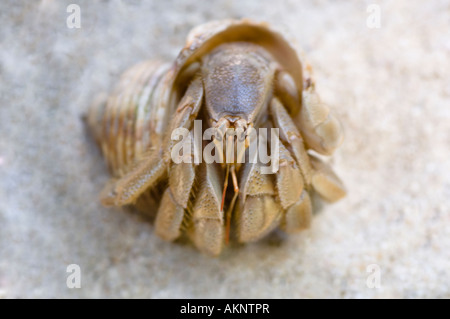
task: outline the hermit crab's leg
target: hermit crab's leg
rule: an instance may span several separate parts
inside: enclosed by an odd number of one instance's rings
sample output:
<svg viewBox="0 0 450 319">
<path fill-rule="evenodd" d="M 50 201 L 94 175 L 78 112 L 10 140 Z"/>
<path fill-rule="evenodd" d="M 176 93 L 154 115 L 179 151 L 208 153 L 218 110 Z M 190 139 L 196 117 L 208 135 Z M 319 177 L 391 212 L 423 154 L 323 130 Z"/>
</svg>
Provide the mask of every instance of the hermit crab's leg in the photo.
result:
<svg viewBox="0 0 450 319">
<path fill-rule="evenodd" d="M 285 71 L 280 70 L 276 72 L 275 91 L 276 95 L 284 104 L 290 114 L 296 114 L 294 121 L 298 126 L 306 143 L 307 148 L 310 148 L 324 155 L 331 155 L 334 151 L 343 141 L 343 134 L 341 124 L 328 107 L 320 99 L 314 88 L 314 83 L 309 79 L 305 82 L 301 100 L 300 99 L 295 82 L 291 76 Z M 296 111 L 301 105 L 300 112 Z"/>
<path fill-rule="evenodd" d="M 193 204 L 191 225 L 188 233 L 196 246 L 199 250 L 209 255 L 216 256 L 220 254 L 223 246 L 225 232 L 224 221 L 224 215 L 221 209 L 222 189 L 223 182 L 217 166 L 213 164 L 208 164 L 202 163 L 199 168 L 200 172 L 198 177 L 199 189 Z"/>
<path fill-rule="evenodd" d="M 282 228 L 285 232 L 289 233 L 293 233 L 304 229 L 309 228 L 312 218 L 312 206 L 309 194 L 306 190 L 303 190 L 297 202 L 287 209 L 283 217 Z"/>
<path fill-rule="evenodd" d="M 303 177 L 305 183 L 305 187 L 308 188 L 311 182 L 312 172 L 312 168 L 304 144 L 302 137 L 287 111 L 277 98 L 273 98 L 270 107 L 270 111 L 276 128 L 279 128 L 280 137 L 288 146 L 291 150 L 297 162 Z"/>
<path fill-rule="evenodd" d="M 172 241 L 176 239 L 180 236 L 181 232 L 180 228 L 184 217 L 185 209 L 181 206 L 177 204 L 171 192 L 170 188 L 167 188 L 164 193 L 162 197 L 158 211 L 156 215 L 155 224 L 155 231 L 158 236 L 163 239 L 168 241 Z"/>
<path fill-rule="evenodd" d="M 128 204 L 134 203 L 137 198 L 149 187 L 153 184 L 163 175 L 166 170 L 167 164 L 163 159 L 160 152 L 152 152 L 151 154 L 147 155 L 131 169 L 132 170 L 123 177 L 119 179 L 111 179 L 105 186 L 100 194 L 100 200 L 104 206 L 122 206 Z"/>
<path fill-rule="evenodd" d="M 341 124 L 328 107 L 322 102 L 312 86 L 303 90 L 302 97 L 302 106 L 298 117 L 300 129 L 308 147 L 324 155 L 331 155 L 337 147 L 339 147 L 343 140 L 343 132 Z"/>
<path fill-rule="evenodd" d="M 255 241 L 261 238 L 278 226 L 281 220 L 282 210 L 282 206 L 275 200 L 276 193 L 272 174 L 262 174 L 260 164 L 258 163 L 246 163 L 243 169 L 242 177 L 240 183 L 241 191 L 235 215 L 235 220 L 237 227 L 237 231 L 236 235 L 239 242 L 248 242 Z"/>
<path fill-rule="evenodd" d="M 304 183 L 303 178 L 297 163 L 283 143 L 279 143 L 279 169 L 276 175 L 278 197 L 284 212 L 281 223 L 281 228 L 286 232 L 291 233 L 302 230 L 309 227 L 312 217 L 312 207 L 308 192 L 304 187 Z"/>
<path fill-rule="evenodd" d="M 171 140 L 171 132 L 177 128 L 189 128 L 197 115 L 201 105 L 203 96 L 203 86 L 200 78 L 196 77 L 189 86 L 183 98 L 179 104 L 163 143 L 161 149 L 151 152 L 135 164 L 124 176 L 119 179 L 113 180 L 107 184 L 101 194 L 101 200 L 104 205 L 120 206 L 132 203 L 136 200 L 138 196 L 155 183 L 166 172 L 171 159 L 170 155 L 172 146 L 175 142 Z"/>
<path fill-rule="evenodd" d="M 276 175 L 276 188 L 280 205 L 284 212 L 282 216 L 281 225 L 286 232 L 290 233 L 304 229 L 309 227 L 312 216 L 312 208 L 308 193 L 304 186 L 303 178 L 297 163 L 283 143 L 279 143 L 279 169 Z"/>
<path fill-rule="evenodd" d="M 298 114 L 299 110 L 300 110 L 301 102 L 299 97 L 297 85 L 292 77 L 288 72 L 281 70 L 277 70 L 275 76 L 275 80 L 274 84 L 275 94 L 286 108 L 290 114 Z"/>
<path fill-rule="evenodd" d="M 290 116 L 278 99 L 274 98 L 271 104 L 271 114 L 276 127 L 280 128 L 280 136 L 282 140 L 290 146 L 295 157 L 300 167 L 303 177 L 301 176 L 293 158 L 290 155 L 288 150 L 280 142 L 280 167 L 277 176 L 277 186 L 279 197 L 285 211 L 282 222 L 282 228 L 289 233 L 295 232 L 309 227 L 312 217 L 312 207 L 308 191 L 306 190 L 310 187 L 312 170 L 307 153 L 304 148 L 303 141 L 297 129 Z"/>
<path fill-rule="evenodd" d="M 329 201 L 335 201 L 345 196 L 345 190 L 341 182 L 328 166 L 317 158 L 307 154 L 303 147 L 300 135 L 287 112 L 278 100 L 274 98 L 271 104 L 271 113 L 276 126 L 280 128 L 280 136 L 282 140 L 286 142 L 291 146 L 293 153 L 299 164 L 305 180 L 306 188 L 307 188 L 311 185 L 320 195 Z"/>
<path fill-rule="evenodd" d="M 314 172 L 312 178 L 312 185 L 319 195 L 329 202 L 333 202 L 337 201 L 342 198 L 346 195 L 346 191 L 344 186 L 340 179 L 336 175 L 331 168 L 331 167 L 322 161 L 316 156 L 310 155 L 310 160 L 313 167 Z"/>
<path fill-rule="evenodd" d="M 282 211 L 288 210 L 290 216 L 287 220 L 290 229 L 296 227 L 291 221 L 295 222 L 295 216 L 298 209 L 295 208 L 299 203 L 304 186 L 303 177 L 297 163 L 284 145 L 280 142 L 279 147 L 279 169 L 276 173 L 276 189 L 274 186 L 273 175 L 266 174 L 262 174 L 260 164 L 247 164 L 244 169 L 242 180 L 242 191 L 237 215 L 238 233 L 238 237 L 239 241 L 243 242 L 256 240 L 262 237 L 275 228 L 279 224 L 282 217 Z"/>
<path fill-rule="evenodd" d="M 279 169 L 276 175 L 276 182 L 278 194 L 282 208 L 285 210 L 298 201 L 299 198 L 303 190 L 304 186 L 303 178 L 295 160 L 292 157 L 290 153 L 282 143 L 280 143 L 279 148 Z"/>
<path fill-rule="evenodd" d="M 195 177 L 195 167 L 191 156 L 191 163 L 171 163 L 169 171 L 169 185 L 165 191 L 161 201 L 155 222 L 155 230 L 157 235 L 165 240 L 172 241 L 179 237 L 181 233 L 181 225 L 183 221 L 184 215 L 187 208 L 191 192 Z M 192 140 L 191 145 L 194 145 L 193 136 L 193 132 L 192 130 L 190 136 Z"/>
</svg>

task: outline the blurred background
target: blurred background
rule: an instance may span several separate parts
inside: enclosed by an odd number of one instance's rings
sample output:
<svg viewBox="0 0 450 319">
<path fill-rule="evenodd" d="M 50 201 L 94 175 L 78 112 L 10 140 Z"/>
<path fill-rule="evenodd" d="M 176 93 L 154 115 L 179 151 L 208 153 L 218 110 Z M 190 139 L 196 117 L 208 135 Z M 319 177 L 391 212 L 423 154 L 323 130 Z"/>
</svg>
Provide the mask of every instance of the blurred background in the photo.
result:
<svg viewBox="0 0 450 319">
<path fill-rule="evenodd" d="M 448 1 L 250 1 L 135 1 L 2 1 L 0 5 L 0 171 L 0 298 L 33 297 L 127 297 L 340 298 L 387 298 L 450 297 L 450 89 L 448 72 L 450 68 L 450 6 Z M 151 226 L 136 215 L 102 207 L 97 196 L 109 175 L 100 153 L 86 132 L 81 117 L 97 92 L 110 90 L 127 67 L 145 59 L 157 57 L 172 61 L 183 46 L 186 35 L 192 27 L 209 20 L 248 17 L 279 25 L 294 35 L 307 54 L 314 68 L 319 95 L 337 112 L 344 126 L 346 139 L 331 162 L 348 189 L 348 196 L 337 204 L 325 206 L 309 230 L 282 240 L 273 237 L 254 244 L 229 249 L 215 260 L 201 255 L 191 246 L 167 243 L 156 237 Z M 80 288 L 69 289 L 67 266 L 77 264 L 81 273 Z M 80 25 L 66 24 L 74 10 L 67 7 L 72 3 L 80 7 Z"/>
</svg>

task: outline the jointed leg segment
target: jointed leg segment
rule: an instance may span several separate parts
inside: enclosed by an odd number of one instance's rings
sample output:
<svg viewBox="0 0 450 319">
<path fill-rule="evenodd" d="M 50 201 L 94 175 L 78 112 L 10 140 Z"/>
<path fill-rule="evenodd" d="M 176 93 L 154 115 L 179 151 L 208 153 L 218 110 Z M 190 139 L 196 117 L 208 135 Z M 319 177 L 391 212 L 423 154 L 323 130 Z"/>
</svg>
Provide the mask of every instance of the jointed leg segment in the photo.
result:
<svg viewBox="0 0 450 319">
<path fill-rule="evenodd" d="M 108 205 L 121 206 L 132 203 L 147 189 L 163 176 L 169 166 L 170 160 L 170 153 L 171 147 L 174 143 L 171 139 L 171 134 L 168 134 L 160 150 L 156 150 L 145 156 L 132 167 L 125 175 L 118 179 L 114 179 L 106 185 L 101 194 L 101 200 L 104 205 Z M 190 85 L 179 105 L 172 124 L 169 128 L 171 130 L 182 127 L 189 128 L 197 115 L 201 105 L 203 96 L 203 87 L 200 78 L 196 77 Z"/>
</svg>

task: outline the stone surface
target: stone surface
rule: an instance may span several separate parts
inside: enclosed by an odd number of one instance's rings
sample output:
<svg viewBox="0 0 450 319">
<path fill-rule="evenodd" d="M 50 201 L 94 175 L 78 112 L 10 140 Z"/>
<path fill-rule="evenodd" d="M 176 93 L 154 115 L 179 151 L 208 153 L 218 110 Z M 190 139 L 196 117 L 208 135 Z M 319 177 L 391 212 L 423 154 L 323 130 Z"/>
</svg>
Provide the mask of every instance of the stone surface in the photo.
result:
<svg viewBox="0 0 450 319">
<path fill-rule="evenodd" d="M 81 29 L 66 28 L 66 6 L 75 1 L 49 1 L 5 1 L 0 4 L 0 210 L 0 297 L 219 297 L 320 297 L 398 297 L 450 297 L 450 89 L 448 75 L 450 68 L 450 10 L 447 1 L 376 1 L 381 11 L 381 27 L 367 28 L 368 6 L 373 2 L 311 1 L 208 1 L 208 7 L 197 1 L 77 1 L 81 9 Z M 97 92 L 109 90 L 123 70 L 141 60 L 153 57 L 174 58 L 183 44 L 188 31 L 199 23 L 229 17 L 249 17 L 281 25 L 294 34 L 307 53 L 315 69 L 319 93 L 336 111 L 345 126 L 346 140 L 333 159 L 333 165 L 349 190 L 348 196 L 337 204 L 325 206 L 308 231 L 283 239 L 273 236 L 262 242 L 230 249 L 217 259 L 202 256 L 191 246 L 166 243 L 155 236 L 153 227 L 136 215 L 120 209 L 103 208 L 96 197 L 109 176 L 99 152 L 84 128 L 81 117 Z M 78 263 L 82 272 L 81 289 L 68 289 L 66 266 Z M 381 287 L 373 289 L 367 286 L 368 268 L 381 270 Z"/>
</svg>

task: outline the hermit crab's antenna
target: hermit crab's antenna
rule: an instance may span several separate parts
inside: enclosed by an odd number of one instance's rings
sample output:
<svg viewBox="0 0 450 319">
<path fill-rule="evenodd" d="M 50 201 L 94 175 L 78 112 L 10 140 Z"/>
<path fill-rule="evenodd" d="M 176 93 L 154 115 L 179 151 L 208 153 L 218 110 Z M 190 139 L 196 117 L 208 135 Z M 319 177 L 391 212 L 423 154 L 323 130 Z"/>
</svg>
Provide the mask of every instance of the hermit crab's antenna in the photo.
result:
<svg viewBox="0 0 450 319">
<path fill-rule="evenodd" d="M 226 166 L 226 173 L 224 182 L 222 198 L 220 211 L 221 210 L 222 212 L 223 210 L 225 200 L 226 192 L 228 186 L 229 170 L 230 166 L 228 163 Z"/>
<path fill-rule="evenodd" d="M 225 239 L 225 243 L 228 244 L 229 240 L 230 229 L 231 219 L 231 214 L 234 208 L 236 200 L 238 196 L 239 192 L 239 187 L 237 181 L 235 166 L 233 163 L 231 166 L 231 173 L 234 189 L 234 194 L 231 202 L 230 205 L 227 210 L 226 217 L 226 230 L 225 235 L 226 235 Z"/>
<path fill-rule="evenodd" d="M 225 244 L 229 244 L 230 231 L 231 219 L 231 215 L 235 205 L 239 192 L 239 188 L 236 173 L 236 168 L 235 163 L 226 163 L 226 171 L 223 189 L 222 199 L 221 206 L 221 211 L 223 212 L 224 205 L 228 183 L 229 176 L 231 170 L 231 174 L 234 190 L 234 194 L 229 206 L 228 205 L 227 211 L 225 215 Z M 227 138 L 232 141 L 234 137 L 229 135 Z"/>
</svg>

